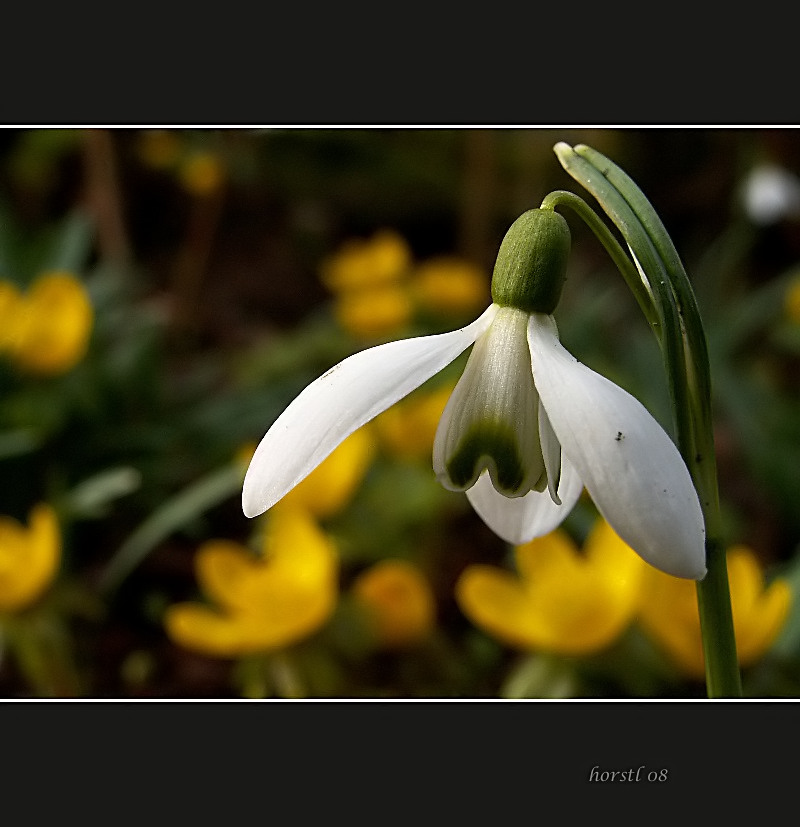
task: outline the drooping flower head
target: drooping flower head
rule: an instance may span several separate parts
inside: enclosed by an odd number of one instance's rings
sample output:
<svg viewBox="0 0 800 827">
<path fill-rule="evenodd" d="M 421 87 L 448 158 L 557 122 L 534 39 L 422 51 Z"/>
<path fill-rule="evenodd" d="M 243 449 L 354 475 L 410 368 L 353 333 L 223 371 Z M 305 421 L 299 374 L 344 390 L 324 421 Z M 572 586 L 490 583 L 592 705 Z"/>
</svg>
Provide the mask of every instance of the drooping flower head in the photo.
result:
<svg viewBox="0 0 800 827">
<path fill-rule="evenodd" d="M 613 530 L 647 562 L 677 577 L 702 578 L 705 573 L 704 524 L 700 504 L 688 470 L 676 446 L 647 410 L 627 392 L 583 365 L 561 346 L 553 316 L 566 275 L 571 233 L 565 219 L 552 209 L 533 209 L 518 217 L 502 241 L 493 275 L 491 304 L 472 324 L 448 333 L 404 339 L 370 348 L 345 359 L 304 389 L 271 426 L 256 450 L 244 480 L 242 504 L 245 515 L 254 517 L 276 504 L 350 434 L 414 390 L 474 345 L 463 373 L 444 410 L 434 442 L 433 465 L 437 477 L 446 488 L 465 492 L 478 514 L 503 540 L 521 545 L 556 528 L 573 508 L 584 486 Z"/>
</svg>

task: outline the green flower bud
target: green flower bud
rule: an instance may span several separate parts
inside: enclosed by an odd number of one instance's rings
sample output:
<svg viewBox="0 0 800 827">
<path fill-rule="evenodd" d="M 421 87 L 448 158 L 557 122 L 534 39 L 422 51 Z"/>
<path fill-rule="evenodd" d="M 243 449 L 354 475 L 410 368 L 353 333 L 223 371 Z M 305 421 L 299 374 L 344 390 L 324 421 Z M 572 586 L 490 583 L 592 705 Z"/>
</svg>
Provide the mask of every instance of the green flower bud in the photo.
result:
<svg viewBox="0 0 800 827">
<path fill-rule="evenodd" d="M 566 267 L 570 250 L 571 238 L 569 227 L 563 216 L 551 209 L 536 208 L 523 213 L 510 227 L 501 243 L 493 273 L 491 292 L 493 301 L 498 305 L 514 307 L 524 311 L 551 314 L 557 306 L 566 276 Z"/>
</svg>

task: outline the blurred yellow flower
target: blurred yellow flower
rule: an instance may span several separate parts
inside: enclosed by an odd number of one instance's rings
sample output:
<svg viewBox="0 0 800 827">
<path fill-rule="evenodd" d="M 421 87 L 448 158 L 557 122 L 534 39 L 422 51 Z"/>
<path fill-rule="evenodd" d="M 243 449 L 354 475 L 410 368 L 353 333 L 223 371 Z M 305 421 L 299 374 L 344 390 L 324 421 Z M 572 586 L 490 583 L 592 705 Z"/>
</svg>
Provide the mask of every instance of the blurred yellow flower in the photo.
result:
<svg viewBox="0 0 800 827">
<path fill-rule="evenodd" d="M 789 320 L 795 323 L 800 323 L 800 276 L 792 278 L 784 296 L 784 310 Z"/>
<path fill-rule="evenodd" d="M 396 282 L 405 277 L 412 263 L 412 252 L 405 240 L 396 232 L 389 230 L 380 230 L 369 240 L 349 240 L 338 251 L 323 262 L 320 271 L 321 280 L 326 287 L 335 293 L 339 293 L 369 288 Z"/>
<path fill-rule="evenodd" d="M 366 425 L 351 434 L 319 465 L 303 480 L 285 495 L 274 508 L 299 508 L 318 518 L 328 518 L 339 512 L 349 503 L 366 474 L 372 461 L 375 447 L 372 426 Z M 245 469 L 254 455 L 255 444 L 248 444 L 237 454 L 237 459 Z"/>
<path fill-rule="evenodd" d="M 633 618 L 638 604 L 644 571 L 647 566 L 616 534 L 604 520 L 598 520 L 587 538 L 581 553 L 565 532 L 557 530 L 514 549 L 519 577 L 489 565 L 474 565 L 466 568 L 456 585 L 456 598 L 462 610 L 471 621 L 503 642 L 523 650 L 536 650 L 565 655 L 582 655 L 598 651 L 613 642 Z"/>
<path fill-rule="evenodd" d="M 455 257 L 441 256 L 422 263 L 415 272 L 410 286 L 418 304 L 426 310 L 458 314 L 472 312 L 485 306 L 490 293 L 489 278 L 481 269 L 469 262 Z"/>
<path fill-rule="evenodd" d="M 15 316 L 20 303 L 21 297 L 20 292 L 12 282 L 0 281 L 0 348 L 7 348 L 12 340 L 14 333 Z"/>
<path fill-rule="evenodd" d="M 445 406 L 455 386 L 451 384 L 428 391 L 420 391 L 413 393 L 385 411 L 373 421 L 379 440 L 388 452 L 401 459 L 413 459 L 418 458 L 430 461 L 435 434 Z"/>
<path fill-rule="evenodd" d="M 357 602 L 364 608 L 377 640 L 386 648 L 401 648 L 414 645 L 425 639 L 434 628 L 436 611 L 435 600 L 430 584 L 421 571 L 410 562 L 397 559 L 384 559 L 358 575 L 352 586 L 352 593 Z"/>
<path fill-rule="evenodd" d="M 485 274 L 472 264 L 453 256 L 439 256 L 419 265 L 415 264 L 410 247 L 398 233 L 387 229 L 376 232 L 370 239 L 355 239 L 347 241 L 335 253 L 324 260 L 320 267 L 320 278 L 324 285 L 334 293 L 334 315 L 343 329 L 358 338 L 377 338 L 395 333 L 410 322 L 418 310 L 450 314 L 468 313 L 484 305 L 489 294 L 489 281 Z"/>
<path fill-rule="evenodd" d="M 85 288 L 80 280 L 70 272 L 52 271 L 39 276 L 25 293 L 19 293 L 12 285 L 4 284 L 0 293 L 0 322 L 5 332 L 0 345 L 21 369 L 42 374 L 65 373 L 81 360 L 86 353 L 93 322 L 93 308 Z"/>
<path fill-rule="evenodd" d="M 350 292 L 345 292 L 337 296 L 334 303 L 334 314 L 339 324 L 345 331 L 358 338 L 377 338 L 393 333 L 406 325 L 412 317 L 414 309 L 410 295 L 404 287 L 389 284 Z"/>
<path fill-rule="evenodd" d="M 36 506 L 30 511 L 28 528 L 8 516 L 0 516 L 0 612 L 7 613 L 19 612 L 34 603 L 51 583 L 59 565 L 61 553 L 61 539 L 55 511 L 48 505 L 43 503 Z"/>
<path fill-rule="evenodd" d="M 348 241 L 335 253 L 323 261 L 320 270 L 320 277 L 324 285 L 335 294 L 334 315 L 342 328 L 357 338 L 376 338 L 395 332 L 407 324 L 413 313 L 413 304 L 404 281 L 412 264 L 411 250 L 403 238 L 396 232 L 389 230 L 380 230 L 370 239 Z"/>
<path fill-rule="evenodd" d="M 217 154 L 207 151 L 194 151 L 181 161 L 178 170 L 178 176 L 181 184 L 191 195 L 202 196 L 212 194 L 221 188 L 225 179 L 224 165 Z"/>
<path fill-rule="evenodd" d="M 786 621 L 791 601 L 791 590 L 786 580 L 776 579 L 765 589 L 763 571 L 753 550 L 743 545 L 736 545 L 727 550 L 727 562 L 732 613 L 737 650 L 740 666 L 745 667 L 757 662 L 772 644 Z M 685 675 L 699 679 L 704 677 L 705 671 L 695 583 L 674 577 L 650 567 L 645 581 L 639 619 L 643 628 L 667 653 Z"/>
<path fill-rule="evenodd" d="M 158 170 L 167 169 L 176 164 L 181 153 L 182 147 L 181 137 L 173 131 L 161 129 L 143 130 L 139 135 L 136 148 L 138 156 L 145 165 Z"/>
<path fill-rule="evenodd" d="M 167 634 L 177 644 L 210 656 L 233 658 L 255 653 L 268 653 L 285 648 L 311 635 L 326 622 L 334 610 L 338 596 L 338 557 L 332 541 L 319 529 L 311 517 L 300 510 L 284 509 L 273 512 L 268 524 L 262 558 L 256 558 L 250 550 L 232 541 L 214 540 L 204 543 L 198 551 L 195 565 L 198 579 L 205 594 L 216 606 L 190 602 L 174 604 L 166 610 L 164 621 Z"/>
</svg>

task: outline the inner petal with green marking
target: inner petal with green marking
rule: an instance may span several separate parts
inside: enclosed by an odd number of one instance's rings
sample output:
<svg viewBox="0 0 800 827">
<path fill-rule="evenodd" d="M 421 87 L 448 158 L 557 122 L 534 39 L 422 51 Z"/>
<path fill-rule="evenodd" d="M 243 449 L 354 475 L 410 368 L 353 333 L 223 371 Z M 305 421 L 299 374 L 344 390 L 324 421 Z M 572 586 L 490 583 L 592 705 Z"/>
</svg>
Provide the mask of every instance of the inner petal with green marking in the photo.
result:
<svg viewBox="0 0 800 827">
<path fill-rule="evenodd" d="M 543 491 L 548 483 L 539 435 L 539 397 L 534 385 L 526 333 L 529 314 L 516 308 L 501 307 L 488 331 L 476 341 L 463 374 L 451 396 L 441 418 L 434 445 L 433 467 L 441 484 L 448 489 L 462 491 L 471 488 L 484 470 L 488 470 L 493 485 L 497 491 L 509 497 L 520 497 L 532 490 Z"/>
</svg>

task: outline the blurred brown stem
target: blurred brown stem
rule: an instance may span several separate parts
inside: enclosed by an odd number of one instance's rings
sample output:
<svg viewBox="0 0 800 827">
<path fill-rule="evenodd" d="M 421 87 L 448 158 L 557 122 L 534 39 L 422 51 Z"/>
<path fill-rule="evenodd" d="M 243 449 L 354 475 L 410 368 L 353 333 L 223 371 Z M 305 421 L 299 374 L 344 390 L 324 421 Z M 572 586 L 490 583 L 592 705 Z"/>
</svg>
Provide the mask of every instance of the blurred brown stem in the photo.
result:
<svg viewBox="0 0 800 827">
<path fill-rule="evenodd" d="M 196 333 L 200 326 L 199 311 L 199 298 L 218 226 L 224 199 L 224 188 L 220 187 L 209 193 L 201 196 L 193 196 L 187 228 L 174 266 L 172 286 L 175 304 L 173 318 L 174 327 L 182 332 Z"/>
<path fill-rule="evenodd" d="M 125 225 L 113 137 L 108 129 L 87 129 L 82 132 L 85 176 L 85 198 L 87 207 L 96 227 L 99 258 L 124 266 L 131 262 L 131 249 Z"/>
</svg>

